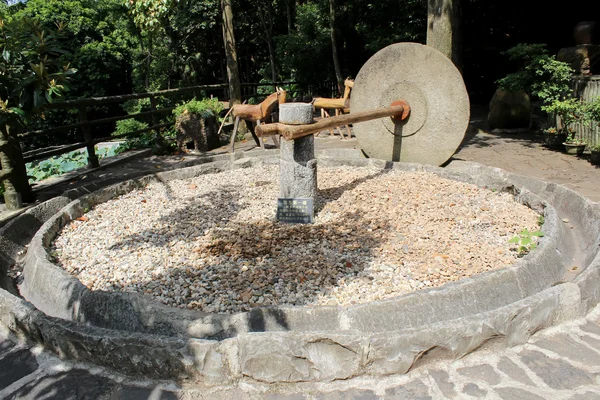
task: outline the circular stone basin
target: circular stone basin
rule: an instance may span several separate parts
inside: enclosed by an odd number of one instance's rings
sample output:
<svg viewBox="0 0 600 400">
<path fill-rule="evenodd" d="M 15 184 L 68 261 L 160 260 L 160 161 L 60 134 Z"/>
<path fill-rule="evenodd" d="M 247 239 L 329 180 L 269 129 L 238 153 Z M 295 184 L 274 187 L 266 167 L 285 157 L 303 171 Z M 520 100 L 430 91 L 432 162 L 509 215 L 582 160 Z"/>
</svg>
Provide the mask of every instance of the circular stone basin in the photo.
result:
<svg viewBox="0 0 600 400">
<path fill-rule="evenodd" d="M 519 255 L 509 240 L 524 229 L 537 231 L 539 214 L 514 200 L 514 195 L 443 178 L 433 173 L 351 167 L 319 167 L 315 223 L 311 225 L 281 224 L 274 219 L 279 188 L 279 170 L 277 165 L 265 165 L 179 180 L 156 182 L 101 204 L 65 226 L 53 244 L 53 255 L 62 266 L 91 290 L 138 292 L 168 305 L 214 313 L 238 313 L 258 306 L 281 305 L 350 305 L 395 297 L 421 289 L 435 287 L 486 271 L 511 266 Z"/>
</svg>

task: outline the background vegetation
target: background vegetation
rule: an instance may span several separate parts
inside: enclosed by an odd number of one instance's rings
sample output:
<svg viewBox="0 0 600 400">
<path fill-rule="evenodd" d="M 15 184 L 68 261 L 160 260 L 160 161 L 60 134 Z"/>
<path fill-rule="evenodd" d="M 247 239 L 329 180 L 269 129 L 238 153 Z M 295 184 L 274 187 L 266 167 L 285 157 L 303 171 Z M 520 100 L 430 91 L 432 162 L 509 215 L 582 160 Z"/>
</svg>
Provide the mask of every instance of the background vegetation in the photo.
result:
<svg viewBox="0 0 600 400">
<path fill-rule="evenodd" d="M 33 22 L 63 50 L 58 55 L 57 65 L 68 65 L 78 71 L 71 79 L 65 98 L 114 95 L 195 85 L 227 82 L 226 60 L 222 34 L 221 0 L 0 0 L 0 17 L 8 26 L 25 18 Z M 427 0 L 232 0 L 233 15 L 241 82 L 270 82 L 274 80 L 321 81 L 336 79 L 331 46 L 331 9 L 335 12 L 335 33 L 340 69 L 343 77 L 354 77 L 367 59 L 386 45 L 402 41 L 425 42 L 427 25 Z M 577 0 L 558 10 L 539 0 L 527 2 L 513 0 L 487 1 L 462 0 L 463 74 L 473 102 L 488 103 L 495 88 L 494 82 L 515 67 L 500 53 L 519 43 L 546 43 L 550 54 L 555 54 L 559 48 L 573 44 L 572 31 L 576 22 L 588 19 L 600 6 Z M 68 123 L 77 119 L 76 111 L 67 112 L 58 110 L 29 121 L 29 129 Z M 127 113 L 119 104 L 90 110 L 89 120 Z M 70 141 L 67 134 L 54 136 L 51 143 L 24 143 L 27 148 Z M 98 126 L 94 128 L 98 136 L 115 127 Z"/>
</svg>

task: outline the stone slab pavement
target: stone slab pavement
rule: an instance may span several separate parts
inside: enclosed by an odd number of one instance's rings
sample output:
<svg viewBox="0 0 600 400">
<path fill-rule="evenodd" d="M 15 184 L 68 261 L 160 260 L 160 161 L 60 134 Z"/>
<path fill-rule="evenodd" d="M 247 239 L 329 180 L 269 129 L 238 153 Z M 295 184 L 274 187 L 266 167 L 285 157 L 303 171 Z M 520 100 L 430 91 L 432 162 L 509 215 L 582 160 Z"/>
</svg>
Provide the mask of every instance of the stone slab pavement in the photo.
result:
<svg viewBox="0 0 600 400">
<path fill-rule="evenodd" d="M 470 399 L 535 400 L 539 399 L 576 400 L 600 400 L 600 306 L 585 317 L 536 333 L 526 344 L 506 349 L 493 342 L 460 360 L 444 361 L 418 366 L 408 374 L 380 379 L 357 379 L 320 384 L 308 383 L 285 386 L 245 382 L 235 386 L 205 388 L 188 382 L 154 381 L 129 378 L 96 366 L 65 361 L 45 351 L 42 347 L 20 342 L 6 331 L 0 330 L 0 399 L 236 399 L 330 400 L 339 399 Z M 531 132 L 511 135 L 490 133 L 483 119 L 474 117 L 464 144 L 450 162 L 457 160 L 472 161 L 568 186 L 593 201 L 600 202 L 600 169 L 591 165 L 585 157 L 578 158 L 547 149 L 542 145 L 543 137 Z M 47 187 L 39 191 L 41 198 L 48 198 L 67 189 L 99 180 L 118 180 L 124 175 L 132 176 L 185 165 L 204 155 L 189 155 L 138 158 Z M 359 148 L 356 139 L 344 140 L 324 132 L 315 140 L 317 150 L 327 148 Z M 255 145 L 250 141 L 237 146 L 240 151 L 251 150 Z M 220 148 L 210 154 L 225 153 L 226 149 Z"/>
<path fill-rule="evenodd" d="M 44 351 L 41 347 L 22 344 L 8 338 L 6 333 L 0 333 L 0 399 L 56 399 L 75 400 L 86 399 L 169 400 L 173 399 L 190 400 L 208 399 L 213 400 L 245 399 L 284 400 L 394 400 L 407 399 L 422 400 L 445 399 L 539 400 L 549 399 L 564 400 L 600 400 L 600 307 L 585 317 L 539 332 L 526 344 L 506 349 L 499 349 L 494 342 L 460 360 L 437 362 L 417 367 L 407 375 L 376 379 L 358 379 L 317 384 L 309 383 L 270 386 L 262 383 L 243 383 L 233 386 L 208 388 L 184 382 L 134 380 L 95 366 L 64 361 Z"/>
</svg>

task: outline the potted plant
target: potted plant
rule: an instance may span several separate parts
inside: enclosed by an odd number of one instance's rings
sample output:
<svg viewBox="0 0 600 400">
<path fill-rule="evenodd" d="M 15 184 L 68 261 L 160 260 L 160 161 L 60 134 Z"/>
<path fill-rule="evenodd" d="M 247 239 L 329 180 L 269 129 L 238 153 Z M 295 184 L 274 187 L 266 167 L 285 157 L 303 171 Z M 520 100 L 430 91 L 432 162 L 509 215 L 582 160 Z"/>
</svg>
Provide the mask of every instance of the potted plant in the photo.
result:
<svg viewBox="0 0 600 400">
<path fill-rule="evenodd" d="M 584 140 L 577 138 L 574 131 L 570 130 L 566 140 L 563 144 L 565 148 L 565 151 L 567 154 L 581 156 L 587 144 Z"/>
<path fill-rule="evenodd" d="M 538 101 L 545 106 L 555 100 L 561 99 L 569 90 L 570 81 L 573 71 L 567 63 L 556 60 L 553 55 L 549 55 L 544 44 L 527 44 L 521 43 L 503 53 L 512 61 L 518 63 L 518 70 L 496 81 L 498 88 L 490 104 L 490 112 L 488 116 L 488 123 L 492 129 L 499 128 L 526 128 L 530 127 L 532 108 L 531 101 Z"/>
<path fill-rule="evenodd" d="M 581 155 L 585 148 L 586 142 L 576 136 L 572 126 L 575 123 L 588 123 L 590 113 L 587 110 L 587 105 L 580 100 L 572 97 L 565 96 L 561 99 L 555 99 L 549 103 L 542 106 L 542 110 L 557 117 L 556 123 L 557 125 L 554 140 L 558 139 L 560 134 L 566 138 L 563 143 L 565 150 L 568 154 Z M 550 131 L 546 130 L 550 138 Z"/>
<path fill-rule="evenodd" d="M 545 135 L 545 143 L 548 148 L 556 150 L 562 150 L 564 147 L 563 143 L 566 142 L 567 138 L 568 138 L 567 134 L 561 131 L 558 131 L 556 127 L 549 127 L 551 128 L 544 129 L 543 132 Z"/>
</svg>

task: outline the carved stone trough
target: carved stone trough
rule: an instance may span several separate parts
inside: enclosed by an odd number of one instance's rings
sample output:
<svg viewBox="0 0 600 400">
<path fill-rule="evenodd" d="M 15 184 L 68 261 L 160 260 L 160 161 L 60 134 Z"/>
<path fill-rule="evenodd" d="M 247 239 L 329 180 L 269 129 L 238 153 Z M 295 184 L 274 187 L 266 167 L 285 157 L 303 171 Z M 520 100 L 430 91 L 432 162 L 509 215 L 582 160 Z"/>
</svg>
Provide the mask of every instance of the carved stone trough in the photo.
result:
<svg viewBox="0 0 600 400">
<path fill-rule="evenodd" d="M 189 378 L 213 385 L 245 380 L 276 383 L 313 381 L 324 382 L 362 376 L 380 376 L 405 373 L 425 361 L 443 358 L 459 358 L 491 341 L 507 346 L 525 343 L 534 332 L 562 321 L 581 316 L 600 301 L 600 290 L 597 284 L 600 278 L 600 207 L 564 187 L 472 163 L 454 162 L 448 168 L 366 159 L 335 158 L 318 156 L 319 165 L 329 166 L 348 165 L 430 172 L 447 178 L 514 193 L 515 199 L 545 214 L 544 237 L 537 249 L 509 268 L 488 272 L 437 288 L 424 290 L 388 300 L 352 306 L 265 307 L 234 315 L 208 314 L 163 306 L 137 294 L 92 292 L 52 261 L 47 247 L 61 228 L 93 206 L 152 182 L 206 175 L 231 169 L 279 163 L 278 154 L 267 151 L 231 162 L 228 157 L 215 157 L 206 164 L 165 172 L 130 180 L 86 194 L 84 189 L 45 202 L 23 214 L 2 229 L 0 239 L 2 274 L 15 260 L 25 263 L 19 295 L 8 290 L 0 289 L 0 322 L 13 332 L 40 343 L 64 357 L 103 365 L 127 374 L 161 378 Z M 577 276 L 568 271 L 575 261 L 579 267 Z M 26 257 L 20 261 L 18 255 L 27 246 Z M 561 221 L 567 217 L 574 230 Z"/>
</svg>

